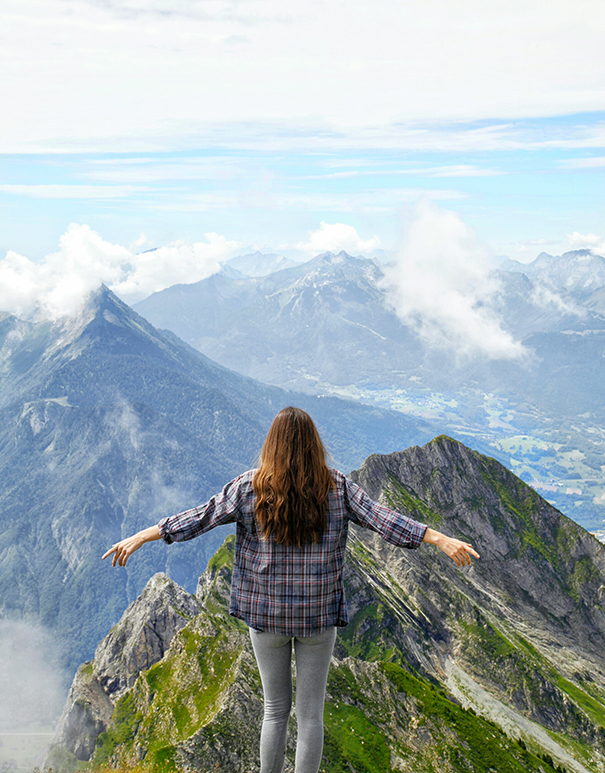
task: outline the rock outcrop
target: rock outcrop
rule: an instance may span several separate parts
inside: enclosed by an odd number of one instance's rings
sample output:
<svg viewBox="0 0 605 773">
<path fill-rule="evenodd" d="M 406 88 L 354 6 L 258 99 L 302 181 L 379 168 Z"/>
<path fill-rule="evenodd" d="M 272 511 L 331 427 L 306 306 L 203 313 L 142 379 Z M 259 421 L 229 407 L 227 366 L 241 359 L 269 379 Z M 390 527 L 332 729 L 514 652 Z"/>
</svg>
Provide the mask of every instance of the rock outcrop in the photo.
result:
<svg viewBox="0 0 605 773">
<path fill-rule="evenodd" d="M 161 572 L 151 578 L 142 593 L 127 609 L 119 622 L 102 641 L 97 648 L 94 659 L 80 666 L 72 683 L 50 752 L 45 762 L 47 766 L 61 768 L 76 760 L 83 761 L 89 760 L 94 751 L 99 735 L 111 727 L 115 704 L 120 697 L 133 686 L 140 672 L 148 669 L 163 658 L 175 634 L 189 623 L 201 610 L 198 600 Z"/>
</svg>

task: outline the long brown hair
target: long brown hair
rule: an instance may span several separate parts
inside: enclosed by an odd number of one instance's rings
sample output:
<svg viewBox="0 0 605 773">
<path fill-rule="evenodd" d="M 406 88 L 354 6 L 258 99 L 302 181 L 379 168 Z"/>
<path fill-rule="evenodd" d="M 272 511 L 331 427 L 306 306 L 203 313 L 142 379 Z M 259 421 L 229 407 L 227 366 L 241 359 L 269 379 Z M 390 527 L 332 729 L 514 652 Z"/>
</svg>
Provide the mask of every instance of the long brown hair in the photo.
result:
<svg viewBox="0 0 605 773">
<path fill-rule="evenodd" d="M 303 410 L 293 407 L 284 408 L 275 418 L 261 450 L 259 466 L 252 481 L 256 497 L 255 514 L 262 536 L 266 538 L 272 537 L 278 543 L 299 547 L 308 542 L 318 542 L 325 528 L 328 493 L 334 484 L 325 460 L 325 449 L 311 417 Z"/>
</svg>

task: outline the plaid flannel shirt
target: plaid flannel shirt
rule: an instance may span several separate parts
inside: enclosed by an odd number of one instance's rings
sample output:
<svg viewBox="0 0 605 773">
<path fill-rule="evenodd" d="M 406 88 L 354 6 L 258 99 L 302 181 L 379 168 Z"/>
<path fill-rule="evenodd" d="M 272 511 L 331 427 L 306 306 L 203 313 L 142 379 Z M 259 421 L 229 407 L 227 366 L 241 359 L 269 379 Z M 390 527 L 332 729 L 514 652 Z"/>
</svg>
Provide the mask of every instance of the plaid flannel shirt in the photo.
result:
<svg viewBox="0 0 605 773">
<path fill-rule="evenodd" d="M 360 487 L 338 471 L 330 470 L 335 486 L 329 494 L 326 527 L 318 543 L 309 543 L 300 548 L 276 543 L 271 539 L 263 539 L 258 530 L 254 511 L 256 499 L 252 484 L 255 470 L 250 470 L 227 484 L 221 493 L 211 498 L 206 504 L 163 519 L 158 524 L 162 539 L 167 543 L 189 540 L 221 524 L 236 523 L 236 539 L 230 601 L 230 614 L 243 620 L 253 629 L 294 636 L 313 636 L 333 626 L 345 626 L 348 622 L 342 577 L 349 521 L 373 530 L 394 545 L 409 548 L 419 548 L 426 530 L 425 525 L 376 503 Z"/>
</svg>

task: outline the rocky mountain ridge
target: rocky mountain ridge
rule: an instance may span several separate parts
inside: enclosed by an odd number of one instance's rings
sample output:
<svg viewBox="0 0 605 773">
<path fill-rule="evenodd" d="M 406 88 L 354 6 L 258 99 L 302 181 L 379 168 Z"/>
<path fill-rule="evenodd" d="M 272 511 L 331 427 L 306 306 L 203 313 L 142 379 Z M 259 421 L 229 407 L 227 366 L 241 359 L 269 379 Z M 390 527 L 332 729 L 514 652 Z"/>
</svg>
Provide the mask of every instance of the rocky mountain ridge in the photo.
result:
<svg viewBox="0 0 605 773">
<path fill-rule="evenodd" d="M 386 456 L 372 455 L 352 476 L 370 495 L 437 528 L 472 541 L 482 558 L 462 571 L 437 550 L 425 545 L 415 552 L 395 548 L 368 531 L 352 528 L 345 567 L 345 585 L 351 624 L 339 632 L 329 683 L 325 717 L 326 741 L 322 770 L 329 773 L 496 771 L 503 773 L 558 770 L 603 773 L 605 764 L 605 547 L 498 463 L 444 436 L 424 445 Z M 152 771 L 179 769 L 236 773 L 256 770 L 262 695 L 245 625 L 227 615 L 233 541 L 231 536 L 210 562 L 193 597 L 164 576 L 155 576 L 98 648 L 93 661 L 79 668 L 48 763 L 67 770 L 79 765 L 98 764 Z"/>
</svg>

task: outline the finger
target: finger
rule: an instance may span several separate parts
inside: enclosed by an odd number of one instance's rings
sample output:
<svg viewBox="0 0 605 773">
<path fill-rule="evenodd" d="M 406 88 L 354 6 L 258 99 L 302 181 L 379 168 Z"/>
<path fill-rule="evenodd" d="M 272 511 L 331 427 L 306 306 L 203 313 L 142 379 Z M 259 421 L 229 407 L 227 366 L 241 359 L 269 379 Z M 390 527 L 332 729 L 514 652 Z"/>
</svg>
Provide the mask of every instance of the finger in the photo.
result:
<svg viewBox="0 0 605 773">
<path fill-rule="evenodd" d="M 102 557 L 102 560 L 106 558 L 106 557 L 110 555 L 115 551 L 116 547 L 117 546 L 113 545 L 112 548 L 107 551 L 106 552 Z"/>
</svg>

